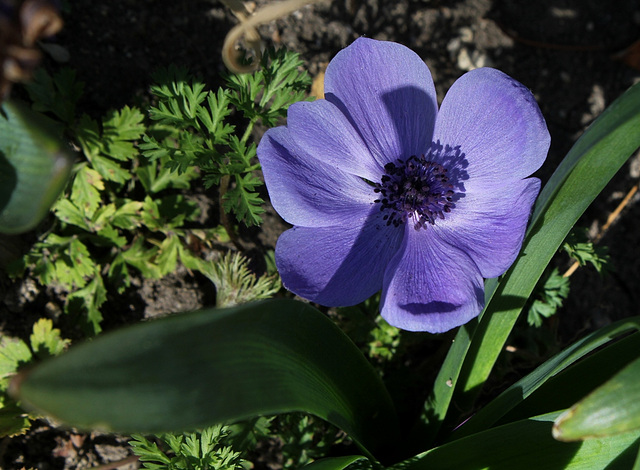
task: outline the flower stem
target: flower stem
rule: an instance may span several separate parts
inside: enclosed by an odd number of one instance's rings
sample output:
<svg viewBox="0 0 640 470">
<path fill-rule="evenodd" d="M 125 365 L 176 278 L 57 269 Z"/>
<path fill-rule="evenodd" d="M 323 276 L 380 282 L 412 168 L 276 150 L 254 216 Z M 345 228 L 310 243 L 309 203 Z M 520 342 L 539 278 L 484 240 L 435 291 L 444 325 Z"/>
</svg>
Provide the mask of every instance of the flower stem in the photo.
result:
<svg viewBox="0 0 640 470">
<path fill-rule="evenodd" d="M 219 214 L 220 220 L 233 244 L 238 250 L 243 251 L 244 248 L 240 242 L 237 234 L 223 206 L 223 199 L 228 190 L 230 182 L 230 175 L 225 175 L 221 177 L 219 188 L 219 197 L 218 201 L 219 205 Z"/>
</svg>

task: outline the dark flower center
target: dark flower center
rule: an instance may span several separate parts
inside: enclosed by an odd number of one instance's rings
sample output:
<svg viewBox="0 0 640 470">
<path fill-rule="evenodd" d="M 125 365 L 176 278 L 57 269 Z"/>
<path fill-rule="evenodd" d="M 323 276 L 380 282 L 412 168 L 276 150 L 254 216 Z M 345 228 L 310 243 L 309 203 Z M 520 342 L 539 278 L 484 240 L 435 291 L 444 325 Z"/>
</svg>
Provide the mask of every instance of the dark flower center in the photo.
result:
<svg viewBox="0 0 640 470">
<path fill-rule="evenodd" d="M 384 166 L 385 172 L 381 179 L 381 183 L 374 183 L 374 191 L 381 196 L 373 202 L 380 204 L 387 226 L 392 224 L 396 227 L 410 220 L 416 230 L 423 228 L 428 224 L 434 225 L 437 219 L 444 219 L 446 214 L 455 208 L 454 197 L 456 193 L 453 182 L 448 174 L 448 170 L 441 164 L 430 161 L 423 155 L 418 157 L 414 155 L 405 160 L 398 159 L 395 163 L 389 163 Z"/>
</svg>

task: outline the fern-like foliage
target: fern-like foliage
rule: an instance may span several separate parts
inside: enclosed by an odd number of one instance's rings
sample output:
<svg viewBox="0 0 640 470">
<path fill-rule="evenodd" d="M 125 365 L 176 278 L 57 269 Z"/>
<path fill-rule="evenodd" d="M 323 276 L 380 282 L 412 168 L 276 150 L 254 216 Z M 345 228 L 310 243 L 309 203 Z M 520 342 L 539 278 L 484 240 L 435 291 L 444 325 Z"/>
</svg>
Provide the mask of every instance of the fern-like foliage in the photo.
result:
<svg viewBox="0 0 640 470">
<path fill-rule="evenodd" d="M 149 160 L 140 156 L 137 144 L 147 132 L 146 116 L 136 108 L 126 107 L 109 113 L 102 120 L 95 120 L 86 115 L 73 119 L 67 114 L 73 106 L 59 102 L 75 98 L 83 86 L 73 82 L 74 74 L 63 70 L 51 77 L 42 72 L 28 88 L 35 107 L 65 120 L 67 132 L 82 151 L 84 159 L 76 164 L 64 195 L 53 205 L 54 225 L 21 260 L 11 266 L 11 275 L 18 276 L 29 270 L 41 284 L 55 287 L 66 294 L 64 308 L 65 312 L 79 315 L 89 333 L 99 333 L 102 319 L 101 307 L 107 299 L 109 287 L 121 293 L 131 282 L 131 267 L 148 277 L 159 278 L 175 270 L 178 261 L 179 245 L 186 244 L 191 234 L 183 226 L 199 216 L 199 207 L 182 195 L 162 193 L 167 189 L 185 189 L 196 175 L 193 167 L 180 174 L 172 170 L 167 157 Z M 132 198 L 136 188 L 143 189 L 141 197 Z M 61 95 L 48 96 L 48 92 Z"/>
<path fill-rule="evenodd" d="M 152 160 L 166 158 L 171 169 L 183 173 L 195 167 L 200 170 L 206 187 L 219 186 L 224 211 L 235 215 L 237 219 L 247 225 L 260 225 L 264 200 L 258 195 L 262 182 L 255 172 L 260 168 L 256 158 L 256 144 L 250 140 L 252 128 L 259 122 L 268 127 L 276 125 L 278 119 L 285 116 L 289 105 L 304 98 L 311 80 L 301 67 L 302 63 L 297 55 L 284 50 L 271 50 L 264 55 L 261 68 L 252 75 L 231 75 L 227 77 L 227 88 L 220 88 L 216 91 L 207 91 L 204 83 L 189 75 L 186 70 L 174 67 L 158 72 L 154 77 L 157 84 L 150 89 L 159 102 L 150 111 L 150 117 L 156 123 L 143 138 L 140 148 L 145 156 Z M 242 130 L 228 121 L 235 110 L 241 112 L 247 122 Z"/>
<path fill-rule="evenodd" d="M 299 56 L 284 49 L 277 49 L 269 48 L 262 57 L 261 66 L 254 74 L 234 74 L 227 77 L 228 87 L 231 91 L 230 98 L 235 107 L 241 111 L 249 121 L 260 120 L 266 127 L 272 127 L 276 125 L 280 117 L 286 116 L 286 111 L 291 104 L 305 99 L 305 95 L 311 83 L 311 79 L 303 69 Z"/>
<path fill-rule="evenodd" d="M 228 253 L 212 263 L 197 259 L 197 269 L 211 280 L 216 287 L 216 306 L 221 307 L 228 307 L 273 296 L 281 287 L 280 279 L 277 275 L 257 277 L 249 268 L 247 258 L 238 253 Z"/>
<path fill-rule="evenodd" d="M 161 446 L 139 434 L 133 435 L 129 444 L 142 463 L 144 468 L 154 470 L 232 470 L 242 468 L 242 461 L 239 453 L 234 451 L 228 442 L 229 431 L 226 426 L 216 425 L 198 432 L 178 434 L 168 433 L 157 436 Z"/>
<path fill-rule="evenodd" d="M 609 257 L 607 247 L 597 246 L 588 238 L 586 229 L 575 229 L 570 232 L 562 246 L 562 248 L 570 257 L 579 262 L 580 266 L 584 266 L 590 264 L 595 268 L 597 272 L 602 274 L 606 269 L 609 261 Z"/>
<path fill-rule="evenodd" d="M 569 294 L 570 286 L 569 278 L 561 275 L 556 267 L 545 275 L 534 291 L 533 300 L 529 305 L 527 319 L 529 325 L 537 327 L 541 326 L 544 319 L 550 317 L 555 314 Z"/>
</svg>

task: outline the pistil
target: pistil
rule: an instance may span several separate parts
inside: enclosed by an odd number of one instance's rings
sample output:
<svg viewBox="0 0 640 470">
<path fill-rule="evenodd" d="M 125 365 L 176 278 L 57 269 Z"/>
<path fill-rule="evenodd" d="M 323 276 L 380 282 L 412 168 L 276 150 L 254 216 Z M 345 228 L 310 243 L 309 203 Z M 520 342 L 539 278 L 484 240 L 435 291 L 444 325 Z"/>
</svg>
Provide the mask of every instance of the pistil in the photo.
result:
<svg viewBox="0 0 640 470">
<path fill-rule="evenodd" d="M 427 224 L 434 225 L 438 219 L 444 219 L 446 214 L 456 207 L 453 199 L 455 192 L 447 174 L 447 168 L 440 164 L 427 160 L 424 155 L 418 156 L 414 155 L 405 160 L 399 159 L 394 163 L 387 163 L 384 168 L 385 172 L 380 182 L 375 184 L 374 192 L 379 193 L 380 197 L 373 202 L 381 204 L 380 210 L 385 212 L 384 219 L 387 225 L 393 225 L 397 227 L 410 220 L 416 230 L 425 228 Z"/>
</svg>

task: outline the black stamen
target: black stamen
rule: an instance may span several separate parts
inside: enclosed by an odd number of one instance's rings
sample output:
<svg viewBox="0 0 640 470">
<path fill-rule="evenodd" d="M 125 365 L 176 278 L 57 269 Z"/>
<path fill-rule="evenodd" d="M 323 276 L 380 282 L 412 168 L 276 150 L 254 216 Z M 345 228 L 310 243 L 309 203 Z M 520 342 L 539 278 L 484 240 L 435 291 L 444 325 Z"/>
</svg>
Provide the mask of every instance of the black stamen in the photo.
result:
<svg viewBox="0 0 640 470">
<path fill-rule="evenodd" d="M 434 226 L 436 219 L 445 219 L 444 213 L 449 213 L 456 207 L 453 198 L 455 193 L 447 175 L 447 169 L 440 164 L 429 161 L 423 156 L 412 156 L 405 161 L 399 159 L 395 163 L 387 163 L 384 168 L 386 174 L 381 177 L 381 182 L 375 184 L 374 193 L 381 193 L 381 197 L 373 202 L 381 204 L 380 210 L 386 212 L 383 218 L 388 226 L 392 224 L 397 227 L 406 222 L 408 218 L 413 218 L 413 224 L 415 231 L 426 227 L 427 223 Z"/>
</svg>

